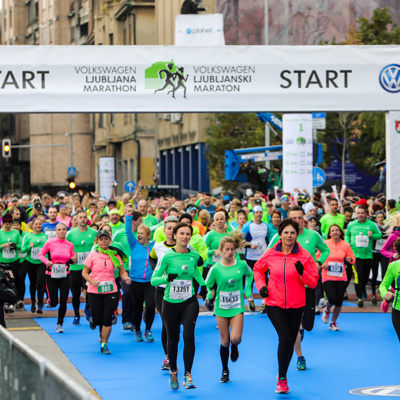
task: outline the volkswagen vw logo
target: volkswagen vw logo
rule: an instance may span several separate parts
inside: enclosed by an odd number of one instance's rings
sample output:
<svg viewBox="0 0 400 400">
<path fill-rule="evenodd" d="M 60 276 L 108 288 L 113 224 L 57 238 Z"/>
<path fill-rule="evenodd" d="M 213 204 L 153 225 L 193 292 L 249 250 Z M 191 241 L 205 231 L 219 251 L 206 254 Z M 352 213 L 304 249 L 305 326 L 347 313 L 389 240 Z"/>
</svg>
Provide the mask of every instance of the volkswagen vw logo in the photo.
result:
<svg viewBox="0 0 400 400">
<path fill-rule="evenodd" d="M 388 397 L 400 397 L 400 386 L 398 385 L 387 385 L 385 386 L 378 386 L 362 388 L 350 390 L 349 393 L 357 395 L 371 396 Z"/>
<path fill-rule="evenodd" d="M 383 89 L 391 93 L 396 93 L 400 91 L 400 65 L 396 64 L 390 64 L 382 69 L 379 77 L 379 81 Z"/>
</svg>

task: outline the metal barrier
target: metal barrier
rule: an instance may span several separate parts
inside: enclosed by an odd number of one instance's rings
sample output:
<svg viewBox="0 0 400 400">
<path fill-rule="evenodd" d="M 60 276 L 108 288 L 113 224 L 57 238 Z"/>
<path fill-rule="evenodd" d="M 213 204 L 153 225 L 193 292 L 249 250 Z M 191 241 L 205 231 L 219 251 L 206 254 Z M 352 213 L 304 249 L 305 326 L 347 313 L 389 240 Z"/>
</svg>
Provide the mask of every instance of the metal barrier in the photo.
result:
<svg viewBox="0 0 400 400">
<path fill-rule="evenodd" d="M 94 396 L 84 389 L 77 383 L 71 379 L 52 363 L 32 350 L 19 340 L 15 338 L 2 327 L 0 325 L 0 400 L 97 400 Z"/>
</svg>

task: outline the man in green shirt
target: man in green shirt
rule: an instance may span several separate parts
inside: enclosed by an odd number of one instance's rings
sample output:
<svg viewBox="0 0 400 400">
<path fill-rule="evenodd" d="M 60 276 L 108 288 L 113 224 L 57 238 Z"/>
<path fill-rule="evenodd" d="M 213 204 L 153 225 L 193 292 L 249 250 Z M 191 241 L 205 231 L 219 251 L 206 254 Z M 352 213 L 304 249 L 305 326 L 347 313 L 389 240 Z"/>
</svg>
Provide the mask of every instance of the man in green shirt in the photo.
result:
<svg viewBox="0 0 400 400">
<path fill-rule="evenodd" d="M 345 235 L 345 239 L 350 245 L 356 258 L 355 267 L 357 274 L 355 288 L 358 301 L 358 305 L 361 309 L 364 305 L 362 301 L 367 299 L 366 287 L 371 269 L 373 256 L 372 248 L 373 240 L 377 240 L 382 239 L 382 234 L 373 221 L 367 219 L 367 208 L 360 205 L 356 209 L 356 217 L 357 219 L 349 224 Z"/>
<path fill-rule="evenodd" d="M 91 250 L 98 231 L 88 227 L 88 217 L 86 211 L 81 210 L 76 213 L 78 220 L 78 225 L 67 233 L 66 239 L 74 245 L 74 251 L 77 257 L 77 263 L 70 265 L 70 285 L 72 296 L 72 302 L 75 315 L 73 321 L 73 325 L 78 325 L 80 321 L 79 309 L 80 305 L 80 297 L 82 289 L 86 289 L 85 281 L 82 276 L 82 271 L 84 266 L 84 262 Z M 88 315 L 89 309 L 87 306 L 85 309 L 85 314 Z"/>
<path fill-rule="evenodd" d="M 153 238 L 153 232 L 152 227 L 154 227 L 159 224 L 158 223 L 157 219 L 152 215 L 148 214 L 147 209 L 148 211 L 148 205 L 146 200 L 140 200 L 138 203 L 138 210 L 142 215 L 142 223 L 150 228 L 151 232 L 151 241 Z"/>
<path fill-rule="evenodd" d="M 338 200 L 332 197 L 329 201 L 330 213 L 324 215 L 320 220 L 321 228 L 321 232 L 324 239 L 326 239 L 329 232 L 330 227 L 335 224 L 339 226 L 344 231 L 344 224 L 345 220 L 344 215 L 338 213 L 339 205 Z"/>
</svg>

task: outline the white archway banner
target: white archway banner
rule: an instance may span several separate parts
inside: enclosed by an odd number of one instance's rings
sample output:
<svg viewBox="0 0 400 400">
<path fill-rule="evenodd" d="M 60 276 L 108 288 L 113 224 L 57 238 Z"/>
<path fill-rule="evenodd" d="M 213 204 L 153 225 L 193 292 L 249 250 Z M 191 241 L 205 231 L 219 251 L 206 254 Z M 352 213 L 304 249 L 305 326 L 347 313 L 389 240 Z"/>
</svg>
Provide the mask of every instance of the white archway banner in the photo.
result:
<svg viewBox="0 0 400 400">
<path fill-rule="evenodd" d="M 386 191 L 387 199 L 392 199 L 399 200 L 400 192 L 400 184 L 399 161 L 400 137 L 400 111 L 394 111 L 386 113 Z"/>
<path fill-rule="evenodd" d="M 298 112 L 323 111 L 383 111 L 400 109 L 400 75 L 399 46 L 220 46 L 198 47 L 164 46 L 0 46 L 0 111 L 5 112 L 231 112 L 281 111 Z"/>
</svg>

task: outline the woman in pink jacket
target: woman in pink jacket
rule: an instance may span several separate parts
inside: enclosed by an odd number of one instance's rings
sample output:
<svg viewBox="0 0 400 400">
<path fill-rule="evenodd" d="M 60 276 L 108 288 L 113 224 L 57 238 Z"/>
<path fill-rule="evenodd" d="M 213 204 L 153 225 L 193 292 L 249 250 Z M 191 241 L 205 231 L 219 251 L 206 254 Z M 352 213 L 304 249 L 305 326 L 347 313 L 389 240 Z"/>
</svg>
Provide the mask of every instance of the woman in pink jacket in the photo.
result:
<svg viewBox="0 0 400 400">
<path fill-rule="evenodd" d="M 386 257 L 390 259 L 389 262 L 390 263 L 399 259 L 399 255 L 396 251 L 394 247 L 394 243 L 400 236 L 400 213 L 396 213 L 390 217 L 389 227 L 387 231 L 389 235 L 381 250 L 381 254 Z M 384 276 L 387 268 L 386 266 L 386 270 L 382 270 L 382 277 Z"/>
<path fill-rule="evenodd" d="M 253 270 L 256 286 L 265 302 L 267 314 L 279 337 L 278 354 L 278 361 L 279 369 L 276 393 L 289 393 L 286 374 L 293 354 L 294 346 L 301 321 L 305 304 L 305 284 L 312 289 L 316 287 L 319 277 L 316 265 L 310 254 L 296 242 L 299 231 L 299 224 L 289 219 L 285 219 L 279 224 L 278 233 L 281 240 L 272 248 L 267 250 L 255 265 Z M 265 275 L 269 271 L 269 279 L 267 285 Z"/>
</svg>

